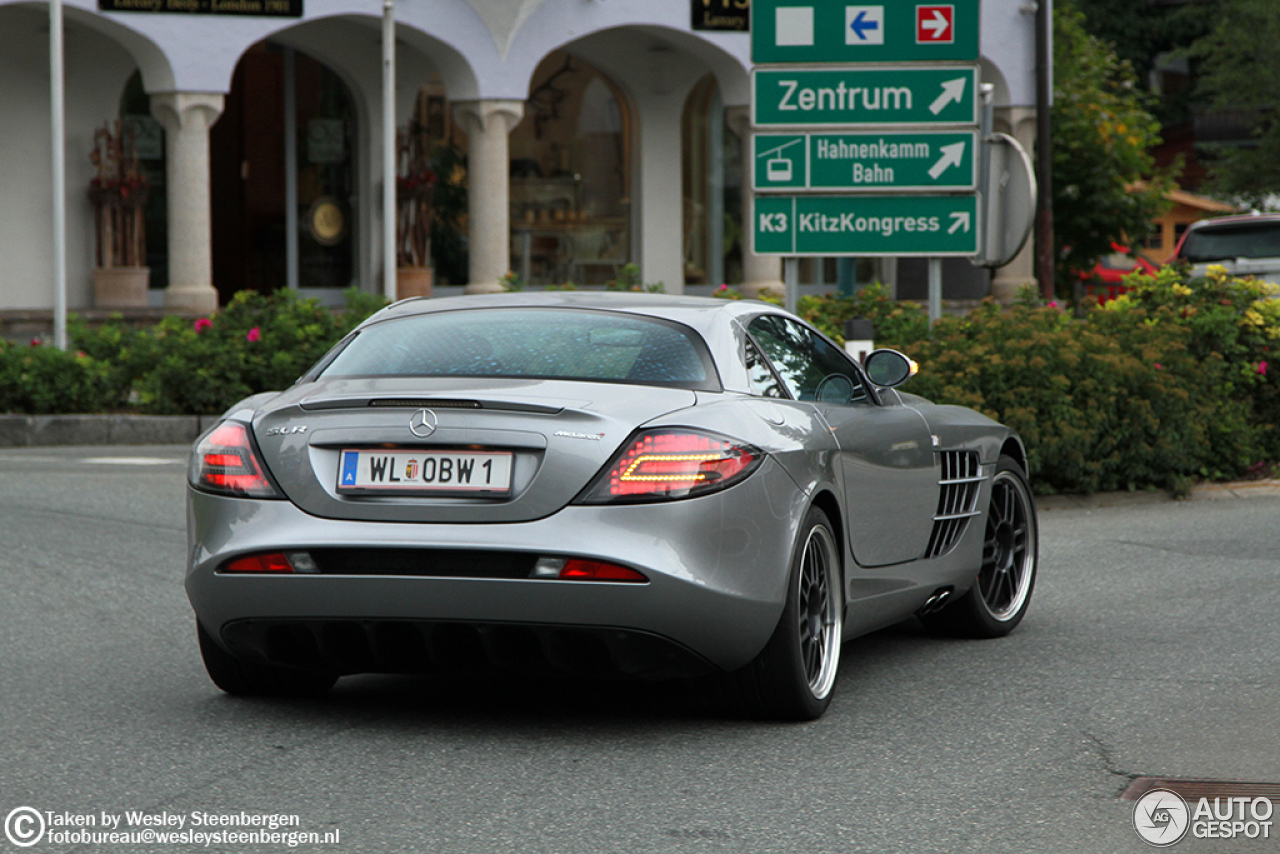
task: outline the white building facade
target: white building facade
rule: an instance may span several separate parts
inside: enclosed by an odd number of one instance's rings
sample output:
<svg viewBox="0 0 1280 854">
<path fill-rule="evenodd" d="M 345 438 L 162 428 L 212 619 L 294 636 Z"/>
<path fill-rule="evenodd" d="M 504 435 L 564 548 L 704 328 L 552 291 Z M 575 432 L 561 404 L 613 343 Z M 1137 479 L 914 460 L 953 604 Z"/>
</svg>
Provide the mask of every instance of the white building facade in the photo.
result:
<svg viewBox="0 0 1280 854">
<path fill-rule="evenodd" d="M 145 211 L 151 305 L 210 312 L 237 290 L 290 288 L 337 303 L 346 287 L 383 291 L 381 3 L 371 0 L 294 0 L 294 17 L 253 14 L 271 0 L 116 0 L 110 3 L 65 2 L 66 150 L 52 152 L 50 123 L 49 14 L 44 3 L 0 1 L 0 309 L 50 310 L 54 303 L 52 156 L 63 156 L 66 170 L 67 304 L 74 310 L 94 307 L 93 270 L 99 263 L 91 185 L 95 130 L 123 119 L 150 189 Z M 396 16 L 395 122 L 424 134 L 436 155 L 435 205 L 455 208 L 450 233 L 436 235 L 435 282 L 475 291 L 496 290 L 510 273 L 528 284 L 598 284 L 617 277 L 624 263 L 636 264 L 643 282 L 662 282 L 667 292 L 730 283 L 750 292 L 779 283 L 779 261 L 750 253 L 743 214 L 752 193 L 741 153 L 749 148 L 750 49 L 748 33 L 694 29 L 699 6 L 739 7 L 744 0 L 398 0 Z M 981 80 L 995 85 L 996 126 L 1031 150 L 1034 143 L 1034 15 L 1022 0 L 986 0 L 982 7 Z M 1029 248 L 988 283 L 1000 295 L 1033 278 Z M 202 3 L 217 14 L 163 11 Z"/>
</svg>

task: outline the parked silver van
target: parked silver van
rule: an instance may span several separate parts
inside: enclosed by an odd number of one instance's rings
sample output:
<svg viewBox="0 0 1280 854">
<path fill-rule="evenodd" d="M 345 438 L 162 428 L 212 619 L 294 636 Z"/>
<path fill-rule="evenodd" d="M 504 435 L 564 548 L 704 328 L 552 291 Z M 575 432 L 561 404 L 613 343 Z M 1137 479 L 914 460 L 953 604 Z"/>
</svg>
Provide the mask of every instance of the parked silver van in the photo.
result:
<svg viewBox="0 0 1280 854">
<path fill-rule="evenodd" d="M 1193 274 L 1203 275 L 1210 264 L 1222 265 L 1232 275 L 1253 276 L 1280 284 L 1280 214 L 1230 216 L 1197 221 L 1189 226 L 1175 250 L 1175 260 L 1190 262 Z"/>
</svg>

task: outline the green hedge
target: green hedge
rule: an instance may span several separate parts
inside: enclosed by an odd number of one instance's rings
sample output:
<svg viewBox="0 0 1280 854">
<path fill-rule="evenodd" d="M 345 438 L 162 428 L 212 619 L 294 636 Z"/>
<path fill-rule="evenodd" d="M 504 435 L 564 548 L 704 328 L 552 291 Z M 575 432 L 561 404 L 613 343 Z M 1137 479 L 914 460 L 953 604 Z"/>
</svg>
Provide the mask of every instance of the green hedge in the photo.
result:
<svg viewBox="0 0 1280 854">
<path fill-rule="evenodd" d="M 16 345 L 0 339 L 0 412 L 37 413 L 80 413 L 105 411 L 115 407 L 119 397 L 112 391 L 113 371 L 109 364 L 81 353 L 66 352 L 34 342 L 29 347 Z"/>
<path fill-rule="evenodd" d="M 349 290 L 346 310 L 334 313 L 314 300 L 300 298 L 284 289 L 269 296 L 243 290 L 215 316 L 194 321 L 170 316 L 154 326 L 139 328 L 116 319 L 94 328 L 73 317 L 68 325 L 73 350 L 63 351 L 35 344 L 29 347 L 0 343 L 0 411 L 30 413 L 129 411 L 156 414 L 218 414 L 248 394 L 289 386 L 360 321 L 386 303 L 382 298 Z"/>
<path fill-rule="evenodd" d="M 1280 335 L 1280 301 L 1271 297 L 1275 286 L 1249 279 L 1229 278 L 1219 267 L 1205 277 L 1194 278 L 1171 266 L 1154 277 L 1132 276 L 1130 293 L 1101 306 L 1093 305 L 1079 319 L 1054 305 L 1041 306 L 1029 300 L 1006 310 L 989 301 L 965 317 L 943 317 L 930 331 L 924 311 L 917 305 L 889 300 L 878 286 L 866 289 L 851 299 L 832 297 L 802 301 L 800 311 L 830 334 L 841 331 L 844 317 L 859 316 L 874 320 L 877 346 L 898 347 L 920 363 L 922 372 L 905 389 L 938 402 L 971 406 L 1020 431 L 1027 446 L 1032 479 L 1040 492 L 1085 492 L 1159 487 L 1183 493 L 1194 479 L 1221 479 L 1245 475 L 1280 459 L 1280 392 L 1269 362 Z"/>
<path fill-rule="evenodd" d="M 877 345 L 897 347 L 921 362 L 921 372 L 906 389 L 939 402 L 971 406 L 1019 430 L 1027 445 L 1032 479 L 1039 492 L 1064 492 L 1156 488 L 1184 491 L 1194 480 L 1238 477 L 1280 460 L 1280 389 L 1269 363 L 1280 335 L 1280 301 L 1271 297 L 1272 285 L 1229 277 L 1220 269 L 1197 279 L 1173 267 L 1153 277 L 1130 277 L 1131 291 L 1119 299 L 1088 309 L 1082 318 L 1029 298 L 1008 309 L 989 301 L 965 317 L 944 317 L 931 328 L 920 305 L 891 300 L 875 285 L 852 297 L 802 298 L 800 314 L 839 340 L 847 317 L 868 317 L 875 323 Z M 95 329 L 72 323 L 73 352 L 0 343 L 0 411 L 34 413 L 137 411 L 162 414 L 217 414 L 248 394 L 288 386 L 359 321 L 382 305 L 382 298 L 350 292 L 348 308 L 339 314 L 285 291 L 267 297 L 244 291 L 216 316 L 195 321 L 168 318 L 151 328 L 134 328 L 116 320 Z"/>
</svg>

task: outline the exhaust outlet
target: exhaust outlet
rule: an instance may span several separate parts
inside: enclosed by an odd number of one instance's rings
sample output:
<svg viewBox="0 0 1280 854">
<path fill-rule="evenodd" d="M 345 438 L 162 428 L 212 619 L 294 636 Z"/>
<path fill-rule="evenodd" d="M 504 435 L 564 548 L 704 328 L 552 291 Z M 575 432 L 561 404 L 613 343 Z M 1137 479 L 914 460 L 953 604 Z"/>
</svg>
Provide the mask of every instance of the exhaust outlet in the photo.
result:
<svg viewBox="0 0 1280 854">
<path fill-rule="evenodd" d="M 940 610 L 948 604 L 954 591 L 954 587 L 944 587 L 934 591 L 925 601 L 916 612 L 916 616 L 922 616 L 933 613 Z"/>
</svg>

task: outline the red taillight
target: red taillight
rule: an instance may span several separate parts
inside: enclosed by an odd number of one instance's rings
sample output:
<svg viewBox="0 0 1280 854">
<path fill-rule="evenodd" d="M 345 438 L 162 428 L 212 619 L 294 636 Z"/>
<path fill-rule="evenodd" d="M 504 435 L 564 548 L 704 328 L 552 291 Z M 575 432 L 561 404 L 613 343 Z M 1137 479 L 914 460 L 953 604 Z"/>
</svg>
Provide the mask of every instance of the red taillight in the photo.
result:
<svg viewBox="0 0 1280 854">
<path fill-rule="evenodd" d="M 224 567 L 224 572 L 267 573 L 294 573 L 294 568 L 286 555 L 282 553 L 271 553 L 273 554 L 253 555 L 244 557 L 234 560 Z"/>
<path fill-rule="evenodd" d="M 582 581 L 593 581 L 647 583 L 648 579 L 640 572 L 625 566 L 605 561 L 583 558 L 542 557 L 537 560 L 529 577 L 537 579 Z"/>
<path fill-rule="evenodd" d="M 197 444 L 193 457 L 189 479 L 192 485 L 203 490 L 221 494 L 245 497 L 276 498 L 280 496 L 267 478 L 250 442 L 246 426 L 237 422 L 228 421 L 221 424 Z"/>
<path fill-rule="evenodd" d="M 562 580 L 608 581 L 619 582 L 647 582 L 646 577 L 637 571 L 624 566 L 601 561 L 574 558 L 566 561 L 558 576 Z"/>
<path fill-rule="evenodd" d="M 658 430 L 638 435 L 582 497 L 583 503 L 602 503 L 670 499 L 692 497 L 720 490 L 739 482 L 757 468 L 764 455 L 753 447 L 711 434 L 684 430 Z"/>
</svg>

